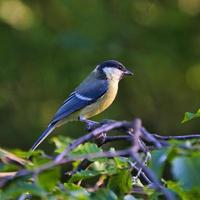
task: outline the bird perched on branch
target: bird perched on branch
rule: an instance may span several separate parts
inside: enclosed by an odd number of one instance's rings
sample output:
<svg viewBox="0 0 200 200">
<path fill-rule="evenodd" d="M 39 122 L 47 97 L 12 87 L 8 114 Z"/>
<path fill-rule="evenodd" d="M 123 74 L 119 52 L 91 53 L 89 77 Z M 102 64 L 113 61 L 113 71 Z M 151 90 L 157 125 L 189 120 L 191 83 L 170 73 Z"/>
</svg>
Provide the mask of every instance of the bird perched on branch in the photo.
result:
<svg viewBox="0 0 200 200">
<path fill-rule="evenodd" d="M 102 63 L 95 68 L 89 75 L 69 96 L 64 102 L 62 106 L 58 110 L 49 124 L 47 128 L 38 139 L 34 144 L 31 149 L 35 150 L 38 146 L 55 128 L 60 126 L 70 121 L 74 121 L 79 120 L 87 123 L 91 120 L 87 120 L 87 119 L 100 113 L 110 106 L 114 100 L 116 96 L 118 89 L 118 84 L 121 79 L 126 75 L 133 75 L 133 73 L 127 69 L 125 67 L 122 63 L 114 60 L 110 60 Z"/>
</svg>

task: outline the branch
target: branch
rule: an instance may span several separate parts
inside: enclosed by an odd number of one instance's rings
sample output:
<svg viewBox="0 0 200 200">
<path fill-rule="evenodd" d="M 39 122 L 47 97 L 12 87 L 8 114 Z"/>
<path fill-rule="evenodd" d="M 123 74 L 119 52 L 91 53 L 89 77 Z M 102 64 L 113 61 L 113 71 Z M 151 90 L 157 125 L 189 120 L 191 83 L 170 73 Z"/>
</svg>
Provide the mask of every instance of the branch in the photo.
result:
<svg viewBox="0 0 200 200">
<path fill-rule="evenodd" d="M 126 150 L 117 151 L 113 152 L 109 151 L 103 152 L 93 153 L 85 155 L 69 157 L 68 158 L 64 158 L 58 162 L 59 161 L 54 161 L 41 166 L 42 167 L 40 167 L 33 171 L 34 174 L 38 174 L 46 170 L 48 170 L 59 165 L 61 165 L 74 161 L 86 159 L 89 160 L 96 158 L 108 157 L 106 158 L 108 158 L 120 156 L 125 156 L 129 155 L 129 149 Z"/>
<path fill-rule="evenodd" d="M 153 134 L 154 137 L 160 140 L 173 140 L 171 139 L 180 140 L 195 139 L 199 139 L 200 138 L 200 134 L 185 135 L 175 136 L 164 136 L 156 134 Z"/>
<path fill-rule="evenodd" d="M 129 122 L 112 122 L 111 123 L 105 124 L 97 128 L 88 134 L 83 136 L 76 140 L 60 154 L 55 158 L 55 162 L 59 162 L 61 160 L 67 155 L 68 155 L 70 151 L 77 147 L 77 146 L 86 142 L 97 136 L 102 133 L 110 131 L 115 129 L 122 128 L 126 128 L 126 129 L 131 127 Z"/>
<path fill-rule="evenodd" d="M 167 200 L 171 200 L 173 199 L 171 195 L 167 190 L 160 182 L 160 181 L 155 175 L 153 171 L 148 168 L 146 163 L 147 159 L 142 156 L 145 155 L 150 154 L 150 149 L 148 145 L 150 143 L 154 147 L 151 149 L 159 149 L 169 144 L 166 140 L 175 139 L 180 140 L 189 139 L 193 139 L 200 138 L 200 135 L 171 136 L 163 136 L 156 134 L 152 134 L 143 127 L 140 119 L 136 119 L 132 122 L 121 121 L 107 121 L 102 123 L 98 123 L 94 122 L 94 126 L 92 127 L 92 131 L 85 135 L 72 142 L 62 153 L 55 157 L 52 161 L 41 166 L 34 170 L 30 171 L 24 169 L 19 171 L 15 174 L 13 176 L 9 176 L 0 180 L 0 187 L 4 186 L 8 182 L 14 179 L 21 177 L 30 176 L 34 177 L 46 170 L 52 169 L 56 166 L 61 165 L 75 161 L 82 160 L 83 166 L 79 165 L 78 170 L 86 168 L 91 162 L 92 158 L 99 158 L 103 157 L 112 158 L 118 156 L 122 156 L 131 158 L 136 165 L 131 165 L 131 169 L 136 169 L 138 173 L 136 177 L 142 176 L 147 183 L 152 183 L 155 187 L 155 189 L 163 194 Z M 101 146 L 109 142 L 120 141 L 129 141 L 132 145 L 127 149 L 113 152 L 109 151 L 101 152 L 78 156 L 70 156 L 70 151 L 71 151 L 81 144 L 83 144 L 88 141 L 92 141 L 90 140 L 95 139 L 95 143 Z M 112 136 L 108 136 L 108 133 L 113 130 L 116 130 L 124 133 L 124 135 Z M 21 197 L 23 200 L 23 195 Z"/>
<path fill-rule="evenodd" d="M 171 194 L 167 190 L 164 186 L 162 186 L 160 182 L 154 173 L 154 172 L 145 166 L 144 162 L 142 162 L 138 154 L 138 152 L 140 148 L 139 140 L 141 136 L 145 137 L 154 143 L 157 147 L 161 147 L 161 145 L 159 141 L 158 141 L 151 135 L 142 127 L 142 123 L 140 119 L 135 119 L 133 125 L 134 130 L 134 134 L 132 136 L 133 139 L 132 146 L 130 153 L 130 155 L 137 164 L 142 170 L 145 174 L 155 186 L 155 188 L 158 192 L 162 192 L 162 193 L 165 197 L 168 200 L 172 200 L 174 199 Z"/>
</svg>

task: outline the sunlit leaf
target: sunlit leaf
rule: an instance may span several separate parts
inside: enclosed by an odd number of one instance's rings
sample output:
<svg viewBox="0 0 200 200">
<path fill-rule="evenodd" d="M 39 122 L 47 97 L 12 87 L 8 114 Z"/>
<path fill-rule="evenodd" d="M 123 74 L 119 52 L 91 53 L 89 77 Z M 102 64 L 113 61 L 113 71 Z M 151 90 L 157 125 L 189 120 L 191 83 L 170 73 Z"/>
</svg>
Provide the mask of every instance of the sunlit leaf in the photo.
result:
<svg viewBox="0 0 200 200">
<path fill-rule="evenodd" d="M 100 174 L 99 173 L 98 171 L 88 170 L 82 170 L 78 172 L 73 175 L 72 176 L 69 181 L 70 182 L 76 182 L 83 179 L 88 179 L 96 176 Z"/>
<path fill-rule="evenodd" d="M 102 152 L 102 149 L 97 146 L 96 144 L 92 143 L 84 143 L 86 144 L 82 144 L 80 145 L 76 148 L 69 154 L 72 156 L 78 156 L 90 154 L 95 153 Z M 96 158 L 92 159 L 90 160 L 96 160 Z"/>
<path fill-rule="evenodd" d="M 88 194 L 87 190 L 80 186 L 76 185 L 72 183 L 65 183 L 64 186 L 68 191 L 70 195 L 79 199 L 84 199 L 82 200 L 88 199 L 89 195 L 89 192 Z"/>
<path fill-rule="evenodd" d="M 64 151 L 65 149 L 72 141 L 69 137 L 65 137 L 61 135 L 60 135 L 56 137 L 53 137 L 51 140 L 51 141 L 56 147 L 55 151 L 56 153 L 60 153 Z"/>
<path fill-rule="evenodd" d="M 125 168 L 129 166 L 129 163 L 130 159 L 125 157 L 115 157 L 113 158 L 115 162 L 117 168 L 121 169 Z"/>
<path fill-rule="evenodd" d="M 184 115 L 184 120 L 183 118 L 182 123 L 188 122 L 189 121 L 195 118 L 199 118 L 200 116 L 200 109 L 198 109 L 196 113 L 186 112 Z"/>
</svg>

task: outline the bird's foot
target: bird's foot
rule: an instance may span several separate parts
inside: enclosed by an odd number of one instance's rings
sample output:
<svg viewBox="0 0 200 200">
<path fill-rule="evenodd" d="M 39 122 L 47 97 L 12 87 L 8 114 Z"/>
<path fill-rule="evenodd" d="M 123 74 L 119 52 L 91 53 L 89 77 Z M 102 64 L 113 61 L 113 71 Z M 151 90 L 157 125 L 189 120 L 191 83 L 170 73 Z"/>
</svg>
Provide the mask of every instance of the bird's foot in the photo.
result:
<svg viewBox="0 0 200 200">
<path fill-rule="evenodd" d="M 91 131 L 95 129 L 98 125 L 100 123 L 90 120 L 89 120 L 82 116 L 79 116 L 79 121 L 84 122 L 86 125 L 86 129 L 87 131 Z"/>
</svg>

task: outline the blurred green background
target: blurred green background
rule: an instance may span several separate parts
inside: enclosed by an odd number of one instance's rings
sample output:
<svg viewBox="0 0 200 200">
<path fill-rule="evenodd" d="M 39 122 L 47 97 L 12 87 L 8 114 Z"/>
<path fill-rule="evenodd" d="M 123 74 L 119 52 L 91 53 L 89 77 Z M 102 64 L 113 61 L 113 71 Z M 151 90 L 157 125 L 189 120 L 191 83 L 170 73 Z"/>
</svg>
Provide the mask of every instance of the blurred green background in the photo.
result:
<svg viewBox="0 0 200 200">
<path fill-rule="evenodd" d="M 200 104 L 200 0 L 154 0 L 150 1 L 144 0 L 128 0 L 124 1 L 110 0 L 51 0 L 47 1 L 37 0 L 0 0 L 0 123 L 1 127 L 0 136 L 0 147 L 28 149 L 45 128 L 56 110 L 68 95 L 97 64 L 108 59 L 115 59 L 120 61 L 135 72 L 135 77 L 125 79 L 121 82 L 117 99 L 109 109 L 93 119 L 98 120 L 106 119 L 131 120 L 135 117 L 141 117 L 144 124 L 150 131 L 165 134 L 173 134 L 196 133 L 200 130 L 198 120 L 185 124 L 180 123 L 185 111 L 195 111 Z M 83 124 L 77 122 L 73 122 L 53 132 L 71 136 L 75 138 L 85 132 Z M 50 148 L 47 141 L 42 144 L 41 148 Z"/>
</svg>

